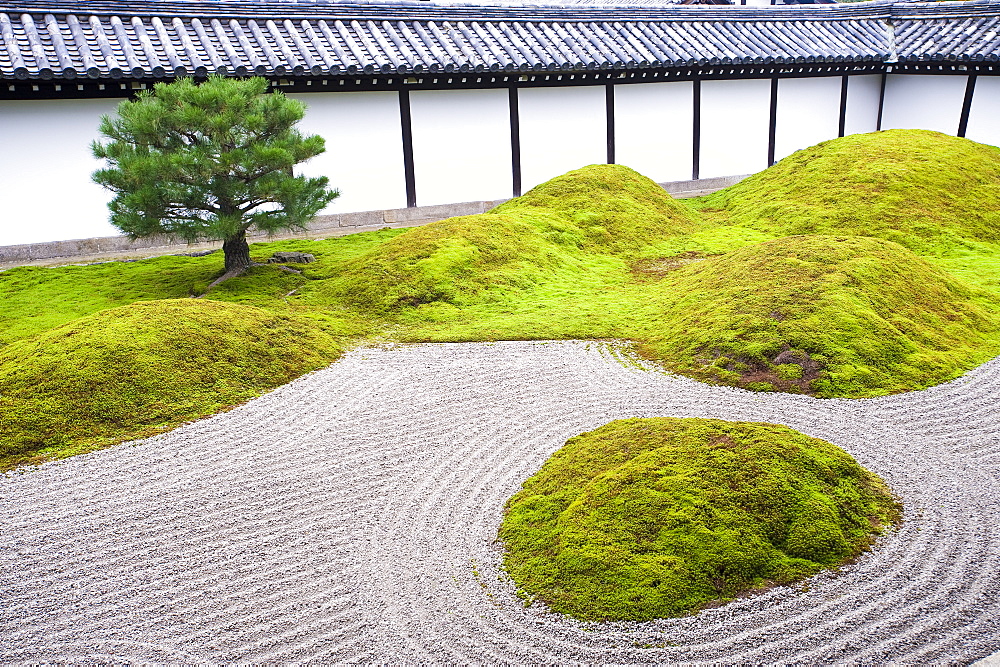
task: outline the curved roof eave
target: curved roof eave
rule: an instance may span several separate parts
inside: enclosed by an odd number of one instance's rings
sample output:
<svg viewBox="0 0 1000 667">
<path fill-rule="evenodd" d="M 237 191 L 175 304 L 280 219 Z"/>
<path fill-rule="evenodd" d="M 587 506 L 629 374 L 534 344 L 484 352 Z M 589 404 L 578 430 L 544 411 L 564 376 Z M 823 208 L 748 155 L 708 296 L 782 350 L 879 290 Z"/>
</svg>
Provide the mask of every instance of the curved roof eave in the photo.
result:
<svg viewBox="0 0 1000 667">
<path fill-rule="evenodd" d="M 1000 0 L 936 3 L 895 3 L 885 0 L 844 5 L 764 6 L 468 5 L 451 5 L 415 0 L 392 2 L 246 2 L 229 0 L 154 2 L 150 0 L 105 1 L 0 0 L 0 79 L 73 79 L 166 78 L 213 73 L 229 75 L 314 76 L 366 72 L 371 74 L 456 71 L 567 71 L 568 60 L 590 63 L 621 63 L 629 68 L 683 68 L 695 63 L 893 62 L 932 59 L 974 62 L 1000 51 Z"/>
</svg>

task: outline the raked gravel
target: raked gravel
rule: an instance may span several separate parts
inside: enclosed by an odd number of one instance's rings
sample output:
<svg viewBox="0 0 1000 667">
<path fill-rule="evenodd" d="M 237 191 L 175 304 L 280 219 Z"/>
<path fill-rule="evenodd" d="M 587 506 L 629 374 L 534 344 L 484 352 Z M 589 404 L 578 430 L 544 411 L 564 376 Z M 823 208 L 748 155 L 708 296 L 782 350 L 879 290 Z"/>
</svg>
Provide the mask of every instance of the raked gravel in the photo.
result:
<svg viewBox="0 0 1000 667">
<path fill-rule="evenodd" d="M 160 436 L 0 477 L 0 661 L 9 662 L 259 662 L 778 663 L 971 662 L 1000 650 L 1000 360 L 995 360 L 950 383 L 919 392 L 868 400 L 825 400 L 708 386 L 633 363 L 620 345 L 583 342 L 507 342 L 356 349 L 334 364 L 230 411 Z M 780 588 L 690 617 L 643 623 L 581 623 L 522 603 L 498 567 L 501 553 L 495 541 L 504 501 L 568 438 L 619 417 L 706 417 L 779 423 L 837 444 L 886 480 L 905 503 L 905 521 L 854 564 L 791 588 Z"/>
</svg>

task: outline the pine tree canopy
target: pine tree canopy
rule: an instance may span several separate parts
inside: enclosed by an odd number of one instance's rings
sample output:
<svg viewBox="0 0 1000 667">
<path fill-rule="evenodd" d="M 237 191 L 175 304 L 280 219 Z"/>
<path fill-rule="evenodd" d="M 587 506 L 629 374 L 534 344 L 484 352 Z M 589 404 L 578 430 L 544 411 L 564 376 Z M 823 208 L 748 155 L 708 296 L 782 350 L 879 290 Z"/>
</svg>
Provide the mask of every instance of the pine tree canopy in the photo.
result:
<svg viewBox="0 0 1000 667">
<path fill-rule="evenodd" d="M 237 241 L 245 247 L 245 232 L 251 227 L 267 232 L 300 228 L 340 193 L 329 189 L 327 177 L 310 178 L 292 175 L 293 166 L 325 151 L 323 137 L 302 135 L 294 126 L 304 117 L 305 105 L 278 92 L 267 94 L 268 82 L 264 78 L 232 79 L 214 76 L 199 85 L 189 78 L 155 85 L 153 91 L 141 91 L 134 100 L 120 103 L 115 116 L 103 116 L 99 131 L 109 140 L 92 144 L 93 155 L 107 161 L 107 167 L 94 172 L 93 179 L 116 194 L 110 205 L 112 223 L 132 239 L 163 233 L 189 240 L 226 240 L 227 270 L 239 268 L 230 261 L 230 245 Z"/>
</svg>

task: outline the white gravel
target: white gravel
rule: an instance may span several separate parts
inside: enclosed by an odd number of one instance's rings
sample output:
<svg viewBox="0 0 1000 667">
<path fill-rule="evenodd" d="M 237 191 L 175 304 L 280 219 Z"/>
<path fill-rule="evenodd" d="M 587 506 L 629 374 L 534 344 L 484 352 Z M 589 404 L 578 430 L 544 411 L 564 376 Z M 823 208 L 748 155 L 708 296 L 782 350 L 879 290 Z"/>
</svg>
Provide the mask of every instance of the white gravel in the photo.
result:
<svg viewBox="0 0 1000 667">
<path fill-rule="evenodd" d="M 599 342 L 509 343 L 410 346 L 355 350 L 337 363 L 232 411 L 159 436 L 0 478 L 0 661 L 9 662 L 253 662 L 296 661 L 607 663 L 971 662 L 1000 650 L 1000 360 L 995 360 L 944 386 L 881 399 L 855 401 L 758 394 L 707 385 L 621 362 L 621 348 Z M 503 503 L 568 437 L 620 417 L 692 416 L 780 423 L 838 444 L 887 480 L 906 505 L 906 521 L 857 562 L 841 571 L 692 616 L 640 624 L 585 624 L 523 605 L 500 574 L 495 540 Z"/>
</svg>

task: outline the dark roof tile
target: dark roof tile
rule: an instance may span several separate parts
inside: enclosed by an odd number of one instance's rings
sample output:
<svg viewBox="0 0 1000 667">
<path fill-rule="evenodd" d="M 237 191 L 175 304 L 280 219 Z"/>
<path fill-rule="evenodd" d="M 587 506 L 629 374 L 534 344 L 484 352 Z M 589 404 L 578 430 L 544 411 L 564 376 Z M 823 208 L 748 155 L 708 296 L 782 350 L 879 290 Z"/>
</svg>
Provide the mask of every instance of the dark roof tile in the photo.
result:
<svg viewBox="0 0 1000 667">
<path fill-rule="evenodd" d="M 332 74 L 476 71 L 545 71 L 853 61 L 962 61 L 997 60 L 1000 55 L 1000 0 L 939 3 L 891 3 L 884 0 L 846 5 L 752 7 L 551 5 L 444 5 L 425 2 L 352 2 L 128 1 L 0 0 L 0 78 L 119 78 L 125 76 L 159 78 L 208 73 L 296 76 Z"/>
</svg>

